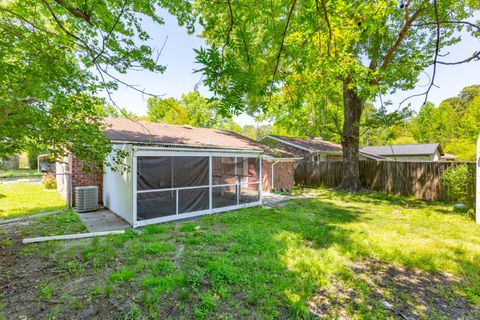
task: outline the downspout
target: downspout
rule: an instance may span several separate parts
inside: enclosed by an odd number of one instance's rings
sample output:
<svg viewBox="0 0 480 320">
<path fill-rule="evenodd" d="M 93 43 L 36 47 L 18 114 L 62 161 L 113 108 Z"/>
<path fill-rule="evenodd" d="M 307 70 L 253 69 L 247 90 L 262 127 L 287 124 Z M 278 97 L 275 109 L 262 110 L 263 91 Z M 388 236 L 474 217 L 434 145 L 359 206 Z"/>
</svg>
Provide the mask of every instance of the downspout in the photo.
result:
<svg viewBox="0 0 480 320">
<path fill-rule="evenodd" d="M 274 192 L 275 190 L 274 184 L 275 180 L 274 170 L 275 164 L 279 163 L 279 160 L 276 160 L 272 162 L 271 169 L 272 175 L 271 188 Z"/>
</svg>

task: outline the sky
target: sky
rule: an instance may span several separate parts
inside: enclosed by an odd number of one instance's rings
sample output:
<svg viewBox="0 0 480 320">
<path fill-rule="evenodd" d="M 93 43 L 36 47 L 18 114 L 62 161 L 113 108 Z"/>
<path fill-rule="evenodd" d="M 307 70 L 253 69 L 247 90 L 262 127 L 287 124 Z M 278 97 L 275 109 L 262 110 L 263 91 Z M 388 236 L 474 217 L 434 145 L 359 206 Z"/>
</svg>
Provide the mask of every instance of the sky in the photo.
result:
<svg viewBox="0 0 480 320">
<path fill-rule="evenodd" d="M 182 94 L 194 90 L 201 81 L 201 74 L 193 72 L 201 67 L 195 63 L 195 54 L 193 49 L 205 46 L 203 40 L 196 35 L 188 35 L 184 27 L 179 27 L 175 18 L 164 11 L 162 15 L 165 19 L 165 25 L 159 26 L 147 21 L 144 22 L 144 28 L 154 39 L 149 43 L 158 50 L 165 44 L 158 62 L 167 67 L 166 71 L 162 74 L 145 71 L 131 71 L 124 75 L 120 75 L 122 81 L 134 85 L 139 89 L 166 97 L 180 98 Z M 464 87 L 475 84 L 480 84 L 480 61 L 454 66 L 437 65 L 435 83 L 436 87 L 432 87 L 427 100 L 437 105 L 446 98 L 456 96 Z M 113 94 L 113 98 L 117 105 L 135 113 L 139 115 L 146 115 L 146 104 L 147 96 L 127 87 L 120 85 L 118 90 Z M 475 51 L 480 50 L 480 39 L 475 39 L 469 36 L 464 36 L 461 43 L 442 52 L 442 54 L 450 53 L 441 59 L 445 61 L 454 61 L 463 59 L 469 56 Z M 424 73 L 420 78 L 416 88 L 407 92 L 400 91 L 381 97 L 384 102 L 389 100 L 393 103 L 388 109 L 393 110 L 398 108 L 401 101 L 413 94 L 425 92 L 429 79 Z M 425 98 L 420 97 L 408 100 L 401 106 L 407 106 L 409 102 L 413 110 L 418 111 Z M 233 119 L 241 125 L 250 124 L 257 124 L 255 120 L 247 115 L 242 115 Z M 208 89 L 201 85 L 197 88 L 201 94 L 207 97 L 212 96 Z M 426 70 L 430 75 L 432 70 Z M 378 100 L 374 105 L 379 106 Z"/>
</svg>

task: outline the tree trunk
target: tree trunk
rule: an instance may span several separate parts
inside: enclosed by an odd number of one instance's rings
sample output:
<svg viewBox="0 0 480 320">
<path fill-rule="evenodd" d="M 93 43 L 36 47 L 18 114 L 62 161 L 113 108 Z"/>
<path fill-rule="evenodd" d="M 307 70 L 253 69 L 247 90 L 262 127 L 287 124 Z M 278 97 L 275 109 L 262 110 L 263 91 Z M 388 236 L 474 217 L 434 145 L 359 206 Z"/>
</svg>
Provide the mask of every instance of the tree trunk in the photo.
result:
<svg viewBox="0 0 480 320">
<path fill-rule="evenodd" d="M 344 118 L 343 132 L 341 141 L 343 154 L 343 178 L 341 183 L 337 188 L 346 190 L 350 192 L 357 192 L 362 189 L 359 170 L 359 138 L 360 132 L 359 128 L 361 115 L 363 109 L 364 101 L 355 91 L 348 87 L 350 80 L 343 80 Z"/>
</svg>

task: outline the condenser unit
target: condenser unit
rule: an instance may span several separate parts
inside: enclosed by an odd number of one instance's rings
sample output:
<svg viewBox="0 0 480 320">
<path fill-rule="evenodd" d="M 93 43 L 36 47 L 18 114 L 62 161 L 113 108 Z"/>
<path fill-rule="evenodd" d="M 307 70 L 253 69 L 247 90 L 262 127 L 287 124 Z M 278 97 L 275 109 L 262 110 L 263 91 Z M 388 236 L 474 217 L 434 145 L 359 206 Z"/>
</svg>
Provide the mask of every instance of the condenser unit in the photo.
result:
<svg viewBox="0 0 480 320">
<path fill-rule="evenodd" d="M 98 209 L 98 186 L 83 186 L 81 187 L 75 187 L 75 193 L 76 205 L 75 210 L 78 212 L 85 212 L 94 211 Z"/>
</svg>

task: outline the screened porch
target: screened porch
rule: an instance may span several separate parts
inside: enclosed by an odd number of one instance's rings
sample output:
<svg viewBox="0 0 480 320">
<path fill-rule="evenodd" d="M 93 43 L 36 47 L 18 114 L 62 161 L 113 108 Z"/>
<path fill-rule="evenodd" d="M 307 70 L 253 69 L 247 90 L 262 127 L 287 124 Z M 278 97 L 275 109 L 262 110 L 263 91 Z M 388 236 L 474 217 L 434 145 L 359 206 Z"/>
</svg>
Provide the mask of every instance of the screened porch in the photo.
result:
<svg viewBox="0 0 480 320">
<path fill-rule="evenodd" d="M 137 153 L 136 160 L 135 199 L 136 225 L 141 225 L 190 217 L 208 213 L 230 210 L 253 205 L 261 204 L 260 159 L 259 154 L 224 154 L 185 152 L 149 152 L 143 151 Z"/>
</svg>

